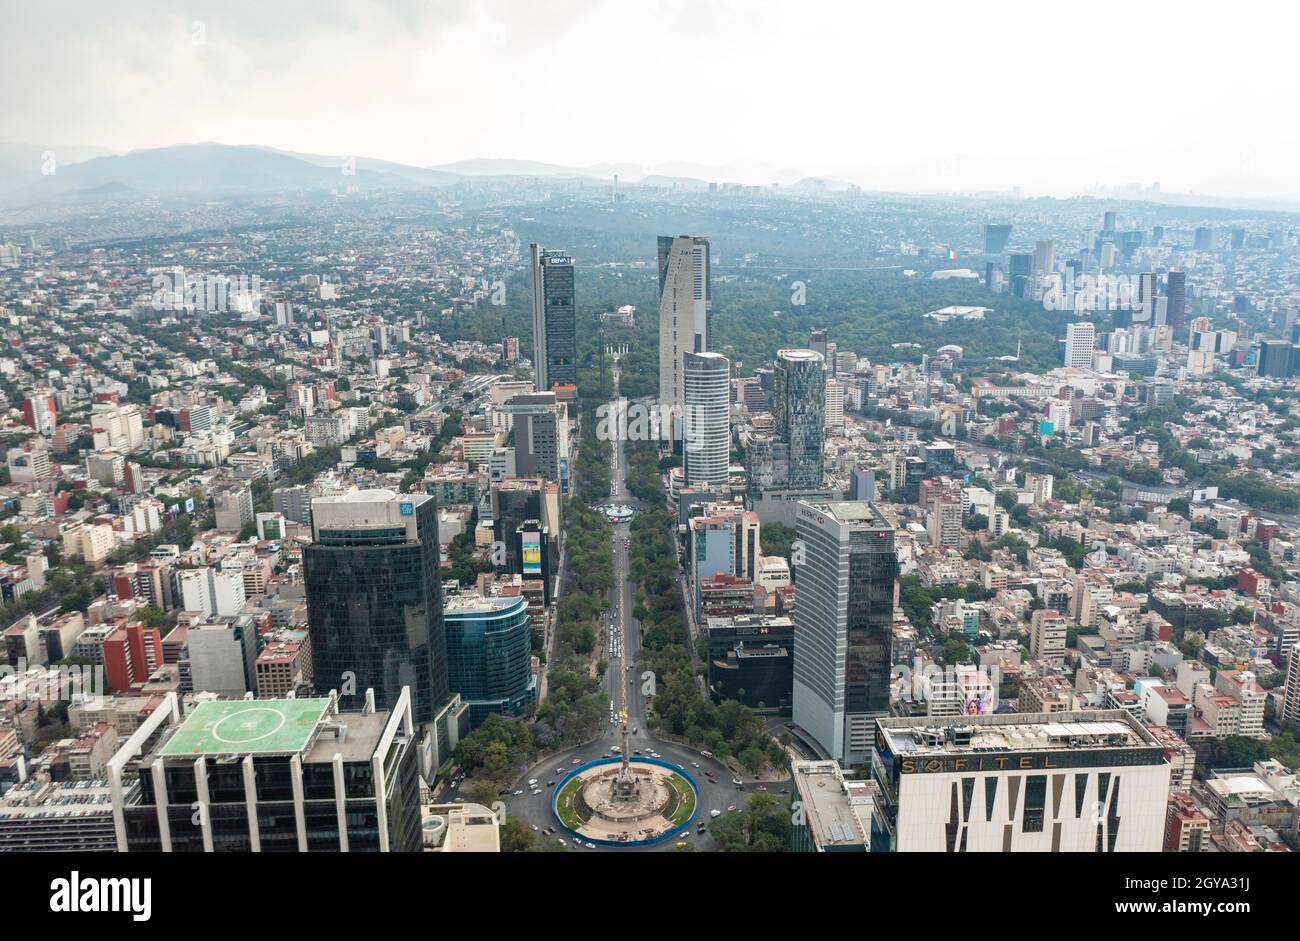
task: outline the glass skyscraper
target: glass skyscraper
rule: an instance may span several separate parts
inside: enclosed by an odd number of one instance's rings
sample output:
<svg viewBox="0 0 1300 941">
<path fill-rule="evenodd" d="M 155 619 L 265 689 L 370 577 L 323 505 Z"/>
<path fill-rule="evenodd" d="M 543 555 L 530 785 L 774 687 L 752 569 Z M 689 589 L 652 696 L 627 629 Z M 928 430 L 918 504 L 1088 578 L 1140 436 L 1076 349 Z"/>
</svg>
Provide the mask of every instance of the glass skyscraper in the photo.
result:
<svg viewBox="0 0 1300 941">
<path fill-rule="evenodd" d="M 536 697 L 536 684 L 531 669 L 531 631 L 526 600 L 522 596 L 484 597 L 470 595 L 449 598 L 445 611 L 448 675 L 451 687 L 469 708 L 471 725 L 476 728 L 492 713 L 519 717 L 527 712 Z"/>
<path fill-rule="evenodd" d="M 898 569 L 893 527 L 874 505 L 859 501 L 829 503 L 800 502 L 795 526 L 802 554 L 796 557 L 799 600 L 795 610 L 793 721 L 818 742 L 831 757 L 847 765 L 859 764 L 870 756 L 873 719 L 888 712 L 894 599 Z"/>
<path fill-rule="evenodd" d="M 788 445 L 788 478 L 785 485 L 792 490 L 821 488 L 823 481 L 823 456 L 826 376 L 823 357 L 813 350 L 801 349 L 778 350 L 773 379 L 773 406 L 777 437 Z"/>
<path fill-rule="evenodd" d="M 345 708 L 360 708 L 365 689 L 373 688 L 378 708 L 392 708 L 404 686 L 412 690 L 415 721 L 428 724 L 450 697 L 446 663 L 436 501 L 425 494 L 399 494 L 389 490 L 364 490 L 337 497 L 317 498 L 312 505 L 313 543 L 302 551 L 317 693 L 324 695 L 336 689 Z"/>
<path fill-rule="evenodd" d="M 535 383 L 536 391 L 551 391 L 556 385 L 576 385 L 577 369 L 574 259 L 565 253 L 544 250 L 536 243 L 531 244 L 531 269 L 532 273 Z"/>
</svg>

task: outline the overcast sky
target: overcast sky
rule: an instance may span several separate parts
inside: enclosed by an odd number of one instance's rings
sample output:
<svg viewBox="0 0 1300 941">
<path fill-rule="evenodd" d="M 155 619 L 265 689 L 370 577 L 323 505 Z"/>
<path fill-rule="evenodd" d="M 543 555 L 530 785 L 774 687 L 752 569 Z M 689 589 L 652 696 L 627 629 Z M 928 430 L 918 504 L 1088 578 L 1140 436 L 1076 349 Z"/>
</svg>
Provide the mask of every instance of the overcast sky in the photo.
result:
<svg viewBox="0 0 1300 941">
<path fill-rule="evenodd" d="M 599 162 L 633 163 L 650 171 L 726 165 L 721 178 L 754 182 L 823 174 L 883 188 L 929 190 L 1023 187 L 1027 193 L 1073 194 L 1095 184 L 1160 183 L 1166 192 L 1295 196 L 1300 123 L 1294 49 L 1298 15 L 1282 4 L 1245 2 L 927 3 L 724 0 L 402 0 L 382 4 L 339 0 L 116 0 L 112 3 L 2 0 L 0 140 L 43 145 L 94 145 L 117 151 L 198 141 L 255 144 L 314 153 L 369 156 L 422 165 L 479 157 L 509 157 L 581 166 Z"/>
</svg>

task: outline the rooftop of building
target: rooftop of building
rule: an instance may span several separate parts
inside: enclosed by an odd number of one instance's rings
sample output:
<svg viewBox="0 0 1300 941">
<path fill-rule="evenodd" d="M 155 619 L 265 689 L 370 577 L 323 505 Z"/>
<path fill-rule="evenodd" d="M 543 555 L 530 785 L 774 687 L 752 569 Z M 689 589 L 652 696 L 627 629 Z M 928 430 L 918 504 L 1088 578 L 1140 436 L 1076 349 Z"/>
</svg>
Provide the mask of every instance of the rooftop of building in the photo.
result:
<svg viewBox="0 0 1300 941">
<path fill-rule="evenodd" d="M 871 789 L 848 785 L 868 784 L 870 782 L 846 782 L 838 764 L 833 761 L 796 761 L 793 765 L 794 781 L 810 831 L 820 846 L 848 846 L 865 844 L 868 840 Z"/>
<path fill-rule="evenodd" d="M 1042 751 L 1155 746 L 1157 740 L 1124 710 L 1099 710 L 1086 712 L 1020 714 L 1016 713 L 956 717 L 946 720 L 930 717 L 878 719 L 876 723 L 893 754 L 935 756 L 1007 751 Z"/>
</svg>

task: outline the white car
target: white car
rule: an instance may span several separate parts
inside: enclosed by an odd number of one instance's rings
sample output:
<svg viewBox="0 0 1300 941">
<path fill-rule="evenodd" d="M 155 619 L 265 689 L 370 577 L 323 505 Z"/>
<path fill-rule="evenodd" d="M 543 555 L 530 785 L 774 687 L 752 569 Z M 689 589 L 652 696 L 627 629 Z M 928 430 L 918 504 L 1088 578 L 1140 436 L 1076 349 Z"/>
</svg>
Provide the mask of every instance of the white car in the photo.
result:
<svg viewBox="0 0 1300 941">
<path fill-rule="evenodd" d="M 714 818 L 721 816 L 721 812 L 716 809 L 710 810 L 710 816 Z"/>
</svg>

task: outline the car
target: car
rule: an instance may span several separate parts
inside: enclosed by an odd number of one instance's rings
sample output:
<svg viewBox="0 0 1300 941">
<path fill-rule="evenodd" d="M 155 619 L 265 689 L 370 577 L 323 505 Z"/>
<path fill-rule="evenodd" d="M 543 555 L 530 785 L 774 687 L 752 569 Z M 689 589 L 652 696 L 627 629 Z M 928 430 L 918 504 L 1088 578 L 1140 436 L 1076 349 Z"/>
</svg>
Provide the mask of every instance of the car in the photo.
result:
<svg viewBox="0 0 1300 941">
<path fill-rule="evenodd" d="M 697 769 L 701 767 L 699 763 L 694 761 L 691 763 L 693 767 L 697 768 Z"/>
<path fill-rule="evenodd" d="M 596 848 L 595 844 L 591 842 L 588 842 L 584 845 L 589 849 L 594 849 Z"/>
<path fill-rule="evenodd" d="M 577 765 L 581 763 L 581 759 L 579 758 L 574 758 L 571 762 L 572 765 Z"/>
<path fill-rule="evenodd" d="M 675 842 L 675 846 L 678 850 L 686 847 L 689 845 L 683 841 Z"/>
<path fill-rule="evenodd" d="M 640 755 L 643 753 L 638 749 L 634 749 L 633 752 L 634 755 Z"/>
<path fill-rule="evenodd" d="M 632 731 L 631 729 L 631 734 L 635 735 L 639 732 L 637 727 L 633 727 Z"/>
<path fill-rule="evenodd" d="M 535 823 L 529 825 L 531 830 L 535 832 L 539 830 L 539 828 Z"/>
<path fill-rule="evenodd" d="M 568 848 L 567 847 L 567 845 L 564 839 L 557 839 L 557 843 L 558 842 L 560 846 Z"/>
<path fill-rule="evenodd" d="M 555 774 L 560 775 L 564 774 L 564 769 L 562 768 L 557 768 Z"/>
<path fill-rule="evenodd" d="M 606 752 L 603 757 L 608 759 L 613 757 L 611 753 L 610 752 Z"/>
<path fill-rule="evenodd" d="M 736 785 L 741 785 L 744 783 L 740 777 L 734 777 L 731 782 Z"/>
<path fill-rule="evenodd" d="M 713 809 L 709 812 L 711 817 L 716 818 L 720 816 L 721 812 L 717 809 Z M 701 823 L 702 825 L 702 820 Z"/>
<path fill-rule="evenodd" d="M 552 787 L 556 784 L 554 780 L 550 780 L 548 781 L 547 782 L 547 787 Z"/>
<path fill-rule="evenodd" d="M 735 812 L 737 809 L 737 805 L 728 805 L 727 810 L 729 812 Z"/>
<path fill-rule="evenodd" d="M 713 752 L 705 750 L 701 752 L 702 756 L 710 759 L 714 757 Z"/>
<path fill-rule="evenodd" d="M 536 786 L 538 783 L 538 779 L 529 779 L 528 782 L 529 786 Z"/>
<path fill-rule="evenodd" d="M 767 786 L 763 784 L 759 784 L 757 788 L 758 790 L 762 791 L 766 791 L 768 790 Z"/>
<path fill-rule="evenodd" d="M 515 796 L 521 796 L 524 792 L 522 789 L 518 789 L 513 792 L 514 797 Z"/>
</svg>

